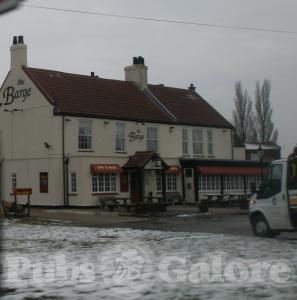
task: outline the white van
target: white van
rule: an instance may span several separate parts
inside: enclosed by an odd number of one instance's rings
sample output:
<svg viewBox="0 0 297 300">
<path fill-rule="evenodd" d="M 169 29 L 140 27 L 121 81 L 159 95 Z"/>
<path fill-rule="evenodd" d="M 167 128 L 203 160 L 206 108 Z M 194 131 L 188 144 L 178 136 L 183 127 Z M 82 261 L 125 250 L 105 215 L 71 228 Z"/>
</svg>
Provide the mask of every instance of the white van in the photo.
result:
<svg viewBox="0 0 297 300">
<path fill-rule="evenodd" d="M 291 155 L 286 159 L 277 160 L 272 162 L 261 186 L 259 191 L 255 192 L 251 198 L 249 208 L 250 221 L 253 231 L 256 236 L 267 237 L 274 237 L 281 232 L 288 231 L 297 231 L 297 146 Z"/>
</svg>

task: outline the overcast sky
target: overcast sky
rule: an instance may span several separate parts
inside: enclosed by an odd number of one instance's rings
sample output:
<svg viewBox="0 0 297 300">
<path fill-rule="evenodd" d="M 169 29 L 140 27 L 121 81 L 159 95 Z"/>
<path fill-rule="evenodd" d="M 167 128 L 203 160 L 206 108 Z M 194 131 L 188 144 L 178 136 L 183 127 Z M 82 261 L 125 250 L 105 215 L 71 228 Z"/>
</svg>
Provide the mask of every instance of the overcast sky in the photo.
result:
<svg viewBox="0 0 297 300">
<path fill-rule="evenodd" d="M 270 79 L 272 87 L 271 100 L 274 111 L 273 120 L 279 131 L 279 143 L 283 149 L 283 155 L 288 154 L 297 142 L 296 118 L 297 108 L 297 34 L 293 34 L 238 30 L 136 20 L 94 15 L 45 10 L 23 6 L 19 9 L 0 16 L 0 83 L 3 81 L 9 69 L 10 57 L 9 49 L 13 35 L 23 35 L 28 46 L 28 62 L 29 66 L 83 74 L 88 74 L 93 71 L 102 78 L 124 79 L 123 67 L 132 64 L 132 56 L 143 56 L 149 69 L 149 82 L 153 84 L 163 83 L 168 86 L 187 88 L 191 82 L 197 87 L 197 92 L 230 121 L 234 106 L 234 82 L 240 79 L 244 87 L 248 89 L 253 98 L 256 80 Z M 35 5 L 122 15 L 192 22 L 273 29 L 297 32 L 297 0 L 160 0 L 42 0 L 27 0 L 24 5 Z"/>
</svg>

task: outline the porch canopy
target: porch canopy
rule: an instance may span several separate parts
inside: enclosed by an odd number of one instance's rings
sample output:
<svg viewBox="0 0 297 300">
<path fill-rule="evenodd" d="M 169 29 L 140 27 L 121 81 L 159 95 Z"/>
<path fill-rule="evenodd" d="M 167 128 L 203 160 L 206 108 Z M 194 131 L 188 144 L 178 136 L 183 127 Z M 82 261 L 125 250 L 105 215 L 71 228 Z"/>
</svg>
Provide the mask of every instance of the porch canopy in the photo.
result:
<svg viewBox="0 0 297 300">
<path fill-rule="evenodd" d="M 168 170 L 169 168 L 165 162 L 160 158 L 160 156 L 153 151 L 138 151 L 132 156 L 131 156 L 124 166 L 122 168 L 127 171 L 135 169 L 140 170 L 138 169 L 164 170 Z"/>
<path fill-rule="evenodd" d="M 129 173 L 131 182 L 130 186 L 131 202 L 136 203 L 144 202 L 146 193 L 145 188 L 145 184 L 144 179 L 146 171 L 160 171 L 162 175 L 162 198 L 166 198 L 166 194 L 165 173 L 169 168 L 167 164 L 162 160 L 158 154 L 152 151 L 138 151 L 132 156 L 131 156 L 123 167 L 122 166 L 123 170 Z M 173 169 L 170 171 L 177 171 L 177 169 Z"/>
</svg>

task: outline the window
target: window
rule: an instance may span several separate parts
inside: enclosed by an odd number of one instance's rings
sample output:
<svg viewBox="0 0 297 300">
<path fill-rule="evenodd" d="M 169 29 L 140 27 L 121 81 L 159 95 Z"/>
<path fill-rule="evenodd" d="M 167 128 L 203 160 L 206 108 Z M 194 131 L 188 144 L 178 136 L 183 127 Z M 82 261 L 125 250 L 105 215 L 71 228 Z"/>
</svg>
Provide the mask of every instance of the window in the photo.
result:
<svg viewBox="0 0 297 300">
<path fill-rule="evenodd" d="M 256 191 L 257 190 L 259 190 L 261 183 L 261 176 L 257 175 L 253 176 L 247 176 L 246 179 L 246 186 L 247 190 L 251 191 L 251 185 L 254 184 L 255 184 Z"/>
<path fill-rule="evenodd" d="M 208 155 L 213 155 L 213 133 L 212 129 L 207 129 L 207 143 Z"/>
<path fill-rule="evenodd" d="M 158 132 L 157 127 L 147 127 L 147 150 L 150 151 L 158 152 Z"/>
<path fill-rule="evenodd" d="M 189 154 L 188 151 L 188 130 L 187 128 L 183 128 L 182 131 L 182 154 L 186 155 Z"/>
<path fill-rule="evenodd" d="M 177 190 L 177 175 L 175 174 L 167 174 L 165 175 L 166 185 L 166 191 L 169 192 L 176 192 Z M 162 176 L 159 172 L 156 177 L 157 183 L 157 190 L 158 192 L 162 192 Z"/>
<path fill-rule="evenodd" d="M 99 192 L 116 192 L 116 173 L 99 173 L 97 174 L 93 174 L 92 177 L 92 190 L 94 193 Z"/>
<path fill-rule="evenodd" d="M 17 177 L 15 173 L 12 173 L 11 176 L 11 183 L 12 189 L 17 188 Z"/>
<path fill-rule="evenodd" d="M 70 175 L 70 192 L 73 193 L 77 193 L 77 173 L 75 172 L 71 172 Z"/>
<path fill-rule="evenodd" d="M 116 123 L 116 136 L 115 149 L 117 152 L 121 152 L 125 151 L 125 124 L 123 123 Z"/>
<path fill-rule="evenodd" d="M 290 190 L 297 189 L 297 161 L 292 159 L 290 160 L 289 158 L 288 163 L 288 189 Z"/>
<path fill-rule="evenodd" d="M 218 175 L 200 175 L 199 180 L 199 190 L 202 191 L 220 191 L 220 176 Z"/>
<path fill-rule="evenodd" d="M 244 183 L 243 178 L 242 176 L 234 175 L 225 175 L 223 181 L 224 179 L 224 190 L 227 191 L 243 191 L 244 189 Z"/>
<path fill-rule="evenodd" d="M 282 178 L 283 168 L 282 170 L 282 165 L 272 165 L 261 187 L 257 197 L 259 199 L 263 198 L 264 199 L 270 198 L 271 197 L 281 192 Z"/>
<path fill-rule="evenodd" d="M 88 150 L 92 149 L 92 121 L 90 120 L 81 119 L 80 121 L 79 119 L 79 129 L 78 144 L 78 148 L 81 150 Z"/>
<path fill-rule="evenodd" d="M 202 129 L 193 129 L 192 132 L 193 151 L 193 155 L 203 155 L 203 133 Z"/>
</svg>

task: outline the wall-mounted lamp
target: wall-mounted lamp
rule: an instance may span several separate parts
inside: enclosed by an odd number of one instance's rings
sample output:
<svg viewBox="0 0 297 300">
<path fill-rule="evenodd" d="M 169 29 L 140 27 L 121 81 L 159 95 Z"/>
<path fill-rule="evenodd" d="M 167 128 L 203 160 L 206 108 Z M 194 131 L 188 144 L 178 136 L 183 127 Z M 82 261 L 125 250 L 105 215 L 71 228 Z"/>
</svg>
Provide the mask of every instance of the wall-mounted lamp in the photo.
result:
<svg viewBox="0 0 297 300">
<path fill-rule="evenodd" d="M 65 120 L 66 122 L 73 121 L 71 119 L 67 118 Z"/>
<path fill-rule="evenodd" d="M 141 121 L 142 122 L 136 122 L 137 126 L 138 124 L 145 125 L 145 123 Z"/>
<path fill-rule="evenodd" d="M 170 132 L 172 132 L 175 127 L 174 126 L 170 126 L 169 129 Z"/>
<path fill-rule="evenodd" d="M 104 125 L 105 125 L 109 124 L 109 121 L 104 121 Z"/>
<path fill-rule="evenodd" d="M 48 149 L 52 146 L 50 145 L 46 142 L 44 142 L 44 146 Z"/>
</svg>

